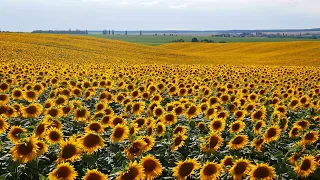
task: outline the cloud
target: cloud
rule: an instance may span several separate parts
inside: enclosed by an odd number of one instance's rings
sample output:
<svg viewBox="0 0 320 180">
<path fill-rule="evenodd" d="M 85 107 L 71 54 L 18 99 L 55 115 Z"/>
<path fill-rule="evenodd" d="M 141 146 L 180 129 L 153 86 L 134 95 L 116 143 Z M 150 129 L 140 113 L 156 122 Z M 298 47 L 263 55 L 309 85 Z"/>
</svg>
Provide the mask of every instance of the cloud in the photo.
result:
<svg viewBox="0 0 320 180">
<path fill-rule="evenodd" d="M 160 4 L 160 1 L 152 1 L 150 2 L 141 2 L 142 5 L 151 6 L 157 5 Z"/>
</svg>

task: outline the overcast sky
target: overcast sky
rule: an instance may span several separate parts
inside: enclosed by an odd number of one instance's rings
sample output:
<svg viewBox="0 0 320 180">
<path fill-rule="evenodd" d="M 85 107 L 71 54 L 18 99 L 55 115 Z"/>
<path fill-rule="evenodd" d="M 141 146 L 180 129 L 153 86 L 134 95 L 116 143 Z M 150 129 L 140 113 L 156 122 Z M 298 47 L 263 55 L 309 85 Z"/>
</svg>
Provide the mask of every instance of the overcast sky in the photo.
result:
<svg viewBox="0 0 320 180">
<path fill-rule="evenodd" d="M 48 29 L 79 29 L 100 30 L 104 29 L 127 30 L 213 30 L 240 29 L 277 29 L 300 28 L 320 28 L 320 0 L 0 0 L 0 29 L 14 31 L 31 31 L 37 29 L 47 30 Z"/>
</svg>

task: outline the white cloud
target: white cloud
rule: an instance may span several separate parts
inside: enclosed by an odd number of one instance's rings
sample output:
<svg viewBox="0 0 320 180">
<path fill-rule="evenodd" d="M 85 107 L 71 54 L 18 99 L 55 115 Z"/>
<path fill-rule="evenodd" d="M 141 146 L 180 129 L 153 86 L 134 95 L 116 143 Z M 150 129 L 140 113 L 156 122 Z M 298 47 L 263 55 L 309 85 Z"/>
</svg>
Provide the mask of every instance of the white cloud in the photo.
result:
<svg viewBox="0 0 320 180">
<path fill-rule="evenodd" d="M 157 5 L 160 4 L 160 1 L 152 1 L 150 2 L 141 2 L 142 5 L 151 6 Z"/>
</svg>

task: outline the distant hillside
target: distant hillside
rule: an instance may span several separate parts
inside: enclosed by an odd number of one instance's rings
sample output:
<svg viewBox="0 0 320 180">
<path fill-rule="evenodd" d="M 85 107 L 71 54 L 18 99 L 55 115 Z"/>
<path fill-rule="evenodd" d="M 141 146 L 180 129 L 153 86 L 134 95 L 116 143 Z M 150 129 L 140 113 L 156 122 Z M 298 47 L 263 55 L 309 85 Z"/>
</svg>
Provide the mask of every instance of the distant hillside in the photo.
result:
<svg viewBox="0 0 320 180">
<path fill-rule="evenodd" d="M 320 66 L 320 42 L 294 42 L 260 43 L 175 43 L 159 46 L 150 46 L 100 38 L 94 38 L 86 36 L 62 35 L 36 34 L 22 33 L 24 34 L 10 33 L 0 33 L 0 57 L 6 61 L 15 60 L 20 60 L 23 64 L 26 60 L 35 62 L 44 61 L 50 62 L 50 64 L 55 64 L 61 61 L 71 64 L 85 62 L 89 63 L 92 62 L 119 64 L 119 63 L 134 64 L 151 64 L 155 63 L 172 64 L 223 64 L 246 65 L 295 65 Z"/>
</svg>

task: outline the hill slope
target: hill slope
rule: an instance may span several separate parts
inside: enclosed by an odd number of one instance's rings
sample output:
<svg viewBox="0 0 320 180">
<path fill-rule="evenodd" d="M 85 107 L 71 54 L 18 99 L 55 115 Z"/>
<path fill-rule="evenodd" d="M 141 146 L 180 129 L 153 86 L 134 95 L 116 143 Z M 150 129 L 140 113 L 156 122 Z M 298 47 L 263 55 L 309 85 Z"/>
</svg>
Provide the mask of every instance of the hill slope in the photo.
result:
<svg viewBox="0 0 320 180">
<path fill-rule="evenodd" d="M 2 33 L 0 36 L 0 56 L 3 61 L 17 60 L 26 61 L 48 61 L 52 63 L 57 63 L 61 60 L 71 63 L 84 61 L 89 62 L 123 63 L 146 64 L 160 63 L 179 64 L 224 64 L 269 65 L 320 65 L 320 42 L 288 42 L 266 43 L 229 43 L 224 44 L 184 43 L 177 43 L 164 45 L 155 47 L 113 40 L 80 36 L 61 35 L 29 34 L 8 34 Z"/>
</svg>

